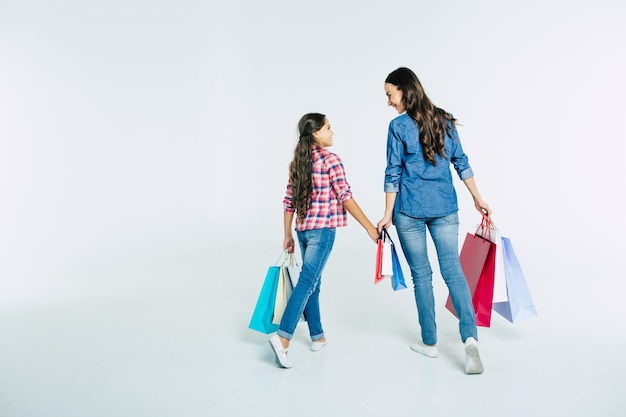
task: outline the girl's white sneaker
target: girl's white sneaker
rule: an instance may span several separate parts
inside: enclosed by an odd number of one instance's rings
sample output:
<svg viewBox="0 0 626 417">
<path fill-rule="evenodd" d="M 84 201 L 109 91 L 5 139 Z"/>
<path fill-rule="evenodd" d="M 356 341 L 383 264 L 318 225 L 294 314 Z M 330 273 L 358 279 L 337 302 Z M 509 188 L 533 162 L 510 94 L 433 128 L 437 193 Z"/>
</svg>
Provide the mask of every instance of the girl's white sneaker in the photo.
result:
<svg viewBox="0 0 626 417">
<path fill-rule="evenodd" d="M 289 360 L 287 356 L 288 349 L 283 348 L 282 344 L 278 335 L 274 334 L 269 338 L 269 343 L 273 350 L 276 358 L 276 362 L 280 367 L 287 368 L 291 368 L 293 365 Z"/>
<path fill-rule="evenodd" d="M 320 351 L 323 347 L 327 345 L 327 341 L 319 342 L 321 341 L 313 341 L 310 346 L 310 350 L 314 352 L 316 352 Z"/>
</svg>

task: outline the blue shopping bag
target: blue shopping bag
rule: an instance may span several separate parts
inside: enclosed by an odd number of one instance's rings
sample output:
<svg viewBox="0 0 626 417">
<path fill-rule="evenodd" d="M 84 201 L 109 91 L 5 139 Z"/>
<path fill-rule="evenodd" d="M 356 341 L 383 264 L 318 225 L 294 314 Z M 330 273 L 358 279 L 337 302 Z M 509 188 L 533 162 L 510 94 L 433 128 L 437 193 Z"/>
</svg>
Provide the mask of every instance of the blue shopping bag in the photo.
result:
<svg viewBox="0 0 626 417">
<path fill-rule="evenodd" d="M 519 262 L 517 258 L 510 239 L 502 237 L 502 243 L 504 267 L 506 282 L 506 289 L 508 301 L 493 303 L 493 310 L 512 323 L 532 318 L 538 316 L 536 309 Z"/>
<path fill-rule="evenodd" d="M 273 333 L 278 330 L 279 325 L 272 323 L 274 313 L 278 283 L 281 266 L 270 266 L 268 270 L 251 319 L 248 328 L 267 334 Z"/>
<path fill-rule="evenodd" d="M 392 244 L 392 264 L 393 268 L 392 285 L 393 290 L 396 291 L 407 288 L 404 277 L 402 269 L 396 249 L 394 244 Z"/>
</svg>

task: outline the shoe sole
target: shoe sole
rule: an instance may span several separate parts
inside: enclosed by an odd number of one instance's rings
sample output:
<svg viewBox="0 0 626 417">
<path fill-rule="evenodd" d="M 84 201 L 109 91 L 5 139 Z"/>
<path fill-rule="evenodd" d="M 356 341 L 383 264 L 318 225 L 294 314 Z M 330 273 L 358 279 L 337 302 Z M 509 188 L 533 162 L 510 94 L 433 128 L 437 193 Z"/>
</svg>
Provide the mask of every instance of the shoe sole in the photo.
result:
<svg viewBox="0 0 626 417">
<path fill-rule="evenodd" d="M 479 351 L 477 346 L 470 345 L 466 347 L 466 367 L 465 370 L 466 374 L 481 374 L 484 369 L 480 358 Z M 471 363 L 471 365 L 467 365 L 467 364 Z"/>
</svg>

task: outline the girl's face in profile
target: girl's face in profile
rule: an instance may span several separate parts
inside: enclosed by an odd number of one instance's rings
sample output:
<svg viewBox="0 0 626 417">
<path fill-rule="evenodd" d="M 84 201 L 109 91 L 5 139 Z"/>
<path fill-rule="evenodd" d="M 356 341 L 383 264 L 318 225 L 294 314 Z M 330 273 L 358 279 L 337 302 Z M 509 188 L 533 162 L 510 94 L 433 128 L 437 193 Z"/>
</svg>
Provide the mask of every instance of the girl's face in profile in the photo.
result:
<svg viewBox="0 0 626 417">
<path fill-rule="evenodd" d="M 402 91 L 397 88 L 394 84 L 389 83 L 385 83 L 384 86 L 385 92 L 388 99 L 388 106 L 394 107 L 399 114 L 403 113 L 406 110 L 402 102 L 403 95 Z"/>
<path fill-rule="evenodd" d="M 317 145 L 321 147 L 327 147 L 332 146 L 333 142 L 332 140 L 333 134 L 327 117 L 323 126 L 319 131 L 313 132 L 313 137 L 315 140 Z"/>
</svg>

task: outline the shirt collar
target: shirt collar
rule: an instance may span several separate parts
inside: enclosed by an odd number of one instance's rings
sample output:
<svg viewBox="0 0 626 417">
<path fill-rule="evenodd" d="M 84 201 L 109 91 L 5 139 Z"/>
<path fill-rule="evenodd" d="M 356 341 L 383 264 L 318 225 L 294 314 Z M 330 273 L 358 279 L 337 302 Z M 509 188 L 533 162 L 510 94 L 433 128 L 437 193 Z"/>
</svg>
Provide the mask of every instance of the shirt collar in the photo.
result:
<svg viewBox="0 0 626 417">
<path fill-rule="evenodd" d="M 311 148 L 313 152 L 319 152 L 325 154 L 329 152 L 324 148 L 316 144 L 314 145 L 312 145 Z"/>
</svg>

